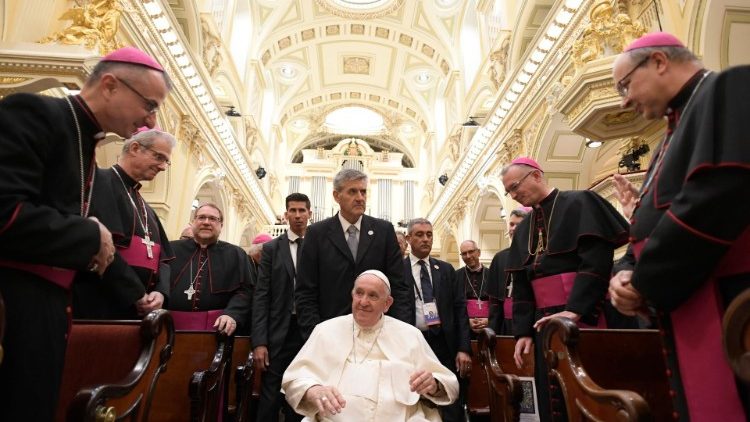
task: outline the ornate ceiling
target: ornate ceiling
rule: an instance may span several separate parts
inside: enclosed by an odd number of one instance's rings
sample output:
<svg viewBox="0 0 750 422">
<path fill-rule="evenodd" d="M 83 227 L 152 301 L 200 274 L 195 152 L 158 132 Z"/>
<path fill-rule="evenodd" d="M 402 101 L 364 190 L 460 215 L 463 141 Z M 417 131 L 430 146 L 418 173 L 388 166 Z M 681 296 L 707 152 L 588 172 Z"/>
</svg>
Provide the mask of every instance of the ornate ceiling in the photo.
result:
<svg viewBox="0 0 750 422">
<path fill-rule="evenodd" d="M 385 128 L 381 141 L 412 157 L 418 154 L 419 141 L 426 132 L 434 131 L 435 109 L 446 79 L 457 68 L 455 47 L 465 0 L 416 1 L 412 0 L 368 1 L 321 0 L 297 1 L 288 0 L 276 1 L 251 1 L 252 20 L 257 26 L 253 32 L 260 34 L 249 55 L 259 58 L 274 95 L 274 122 L 280 126 L 290 141 L 290 153 L 320 135 L 319 131 L 327 113 L 344 106 L 355 105 L 371 109 L 384 116 Z"/>
</svg>

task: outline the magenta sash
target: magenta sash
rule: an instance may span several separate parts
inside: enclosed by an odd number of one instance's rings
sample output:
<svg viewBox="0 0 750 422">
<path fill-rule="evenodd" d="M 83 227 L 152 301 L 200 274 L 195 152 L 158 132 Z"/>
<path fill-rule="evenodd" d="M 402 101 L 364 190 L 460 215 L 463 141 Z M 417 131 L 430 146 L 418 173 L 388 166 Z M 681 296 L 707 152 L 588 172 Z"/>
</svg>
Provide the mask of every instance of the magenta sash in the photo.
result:
<svg viewBox="0 0 750 422">
<path fill-rule="evenodd" d="M 130 244 L 127 248 L 122 248 L 118 247 L 118 251 L 121 257 L 131 266 L 146 268 L 158 273 L 159 266 L 160 250 L 160 245 L 156 244 L 152 245 L 152 252 L 153 258 L 148 258 L 146 245 L 142 242 L 144 238 L 137 236 L 132 236 Z"/>
<path fill-rule="evenodd" d="M 467 309 L 467 313 L 470 318 L 489 318 L 489 301 L 478 301 L 475 299 L 466 299 Z"/>
<path fill-rule="evenodd" d="M 568 272 L 539 278 L 532 280 L 532 288 L 534 293 L 537 309 L 559 306 L 565 305 L 573 287 L 575 278 L 577 273 L 573 272 Z"/>
<path fill-rule="evenodd" d="M 0 260 L 0 266 L 25 271 L 34 274 L 51 282 L 66 290 L 69 290 L 77 271 L 68 269 L 39 264 L 33 264 L 18 262 L 4 260 Z"/>
<path fill-rule="evenodd" d="M 181 311 L 170 311 L 174 322 L 175 330 L 182 331 L 213 331 L 217 330 L 213 326 L 217 318 L 223 314 L 223 310 L 212 310 L 208 311 L 193 311 L 189 312 Z"/>
<path fill-rule="evenodd" d="M 736 387 L 734 376 L 724 354 L 722 346 L 722 318 L 724 311 L 720 303 L 717 278 L 734 274 L 750 272 L 750 229 L 747 229 L 731 246 L 707 281 L 685 302 L 670 314 L 675 344 L 676 354 L 690 419 L 694 422 L 723 421 L 745 421 L 745 414 Z M 637 260 L 639 258 L 648 238 L 631 244 Z"/>
<path fill-rule="evenodd" d="M 575 278 L 577 274 L 576 272 L 568 272 L 539 278 L 532 280 L 532 288 L 534 293 L 536 304 L 536 308 L 540 309 L 557 306 L 562 306 L 566 304 L 574 285 Z M 579 321 L 577 323 L 578 326 L 584 328 L 606 328 L 606 321 L 600 312 L 596 327 Z"/>
<path fill-rule="evenodd" d="M 504 319 L 512 320 L 513 313 L 512 315 L 513 310 L 513 301 L 512 297 L 506 297 L 503 302 Z"/>
</svg>

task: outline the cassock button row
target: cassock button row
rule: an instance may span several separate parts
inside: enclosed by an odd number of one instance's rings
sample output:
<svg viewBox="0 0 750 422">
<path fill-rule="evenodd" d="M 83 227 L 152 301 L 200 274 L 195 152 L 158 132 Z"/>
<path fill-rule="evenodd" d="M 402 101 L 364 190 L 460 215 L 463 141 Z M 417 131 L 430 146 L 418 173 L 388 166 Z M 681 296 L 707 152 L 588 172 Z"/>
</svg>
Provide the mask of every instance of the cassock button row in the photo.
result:
<svg viewBox="0 0 750 422">
<path fill-rule="evenodd" d="M 666 348 L 662 348 L 662 353 L 665 357 L 669 355 L 669 353 L 667 349 Z"/>
<path fill-rule="evenodd" d="M 665 372 L 667 377 L 672 377 L 672 371 L 669 369 L 668 368 Z"/>
<path fill-rule="evenodd" d="M 680 415 L 678 412 L 674 411 L 672 414 L 672 416 L 674 420 L 678 420 Z"/>
<path fill-rule="evenodd" d="M 669 395 L 672 399 L 673 398 L 676 396 L 676 392 L 675 391 L 670 389 L 669 391 Z"/>
</svg>

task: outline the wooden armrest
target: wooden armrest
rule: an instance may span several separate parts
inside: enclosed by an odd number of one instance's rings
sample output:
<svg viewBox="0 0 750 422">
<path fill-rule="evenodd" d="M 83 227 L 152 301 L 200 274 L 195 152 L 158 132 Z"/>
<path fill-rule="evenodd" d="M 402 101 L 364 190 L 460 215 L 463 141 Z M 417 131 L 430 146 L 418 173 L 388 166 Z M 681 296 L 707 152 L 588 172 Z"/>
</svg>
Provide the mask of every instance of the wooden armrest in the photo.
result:
<svg viewBox="0 0 750 422">
<path fill-rule="evenodd" d="M 631 391 L 623 390 L 608 390 L 601 387 L 591 379 L 581 363 L 578 350 L 579 330 L 575 323 L 566 318 L 554 318 L 546 324 L 543 333 L 543 350 L 551 374 L 558 380 L 564 396 L 569 420 L 613 420 L 643 421 L 652 420 L 650 408 L 644 399 L 639 395 Z M 602 355 L 603 360 L 609 358 Z"/>
<path fill-rule="evenodd" d="M 723 318 L 723 337 L 724 351 L 732 369 L 738 378 L 750 384 L 750 290 L 746 290 L 735 298 L 728 307 Z"/>
<path fill-rule="evenodd" d="M 498 421 L 518 421 L 520 418 L 520 405 L 522 398 L 522 389 L 521 382 L 518 376 L 504 373 L 498 362 L 495 354 L 496 336 L 494 331 L 489 328 L 484 328 L 480 334 L 479 339 L 479 352 L 480 362 L 486 374 L 489 389 L 488 393 L 491 419 L 493 422 Z"/>
<path fill-rule="evenodd" d="M 67 409 L 67 421 L 92 421 L 99 420 L 106 415 L 115 416 L 119 419 L 147 420 L 156 383 L 172 354 L 174 342 L 174 329 L 171 317 L 167 311 L 157 310 L 148 314 L 140 324 L 140 354 L 130 372 L 125 378 L 118 382 L 92 386 L 85 386 L 74 396 Z M 94 345 L 86 345 L 87 339 L 81 339 L 81 346 L 101 347 L 103 342 L 108 341 L 114 346 L 122 345 L 122 338 L 113 338 L 117 331 L 112 328 L 125 324 L 98 322 L 100 330 L 88 330 L 89 333 L 98 332 L 102 335 L 93 337 Z M 89 363 L 102 360 L 106 361 L 107 355 L 89 356 Z M 73 358 L 85 360 L 87 356 L 72 356 Z M 68 350 L 69 355 L 75 354 L 75 350 Z M 68 358 L 66 358 L 66 367 L 68 367 Z M 76 367 L 70 371 L 79 371 Z"/>
</svg>

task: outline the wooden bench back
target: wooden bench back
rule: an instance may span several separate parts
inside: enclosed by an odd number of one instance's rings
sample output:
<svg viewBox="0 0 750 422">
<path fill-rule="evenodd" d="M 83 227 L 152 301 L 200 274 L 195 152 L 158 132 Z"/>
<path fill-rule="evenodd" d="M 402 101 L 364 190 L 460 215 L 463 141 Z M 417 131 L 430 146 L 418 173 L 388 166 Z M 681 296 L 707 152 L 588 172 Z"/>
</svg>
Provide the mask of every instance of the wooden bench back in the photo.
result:
<svg viewBox="0 0 750 422">
<path fill-rule="evenodd" d="M 725 353 L 732 369 L 736 376 L 746 383 L 750 383 L 750 290 L 746 290 L 734 299 L 727 308 L 723 318 L 723 341 Z"/>
<path fill-rule="evenodd" d="M 657 330 L 620 330 L 580 329 L 570 320 L 562 318 L 549 322 L 543 332 L 543 343 L 550 372 L 558 379 L 564 395 L 569 420 L 586 420 L 593 417 L 599 420 L 627 420 L 634 421 L 657 420 L 671 420 L 673 411 L 660 336 Z"/>
<path fill-rule="evenodd" d="M 74 321 L 69 336 L 56 420 L 60 421 L 67 420 L 76 421 L 93 420 L 98 416 L 111 415 L 136 421 L 148 419 L 154 391 L 154 386 L 171 355 L 174 338 L 174 332 L 171 317 L 165 310 L 151 312 L 141 321 Z"/>
<path fill-rule="evenodd" d="M 510 372 L 514 369 L 518 372 L 516 365 L 508 365 L 502 366 L 498 360 L 498 356 L 503 356 L 503 361 L 509 350 L 512 360 L 513 349 L 508 347 L 513 339 L 496 336 L 493 330 L 486 328 L 480 333 L 479 342 L 479 356 L 481 365 L 485 373 L 488 388 L 487 392 L 490 411 L 490 421 L 495 422 L 508 422 L 520 420 L 520 405 L 522 398 L 522 388 L 519 376 Z"/>
<path fill-rule="evenodd" d="M 232 381 L 230 385 L 229 403 L 230 407 L 234 406 L 234 412 L 235 422 L 246 422 L 254 420 L 254 413 L 256 409 L 253 405 L 255 402 L 252 397 L 254 384 L 257 379 L 253 359 L 251 341 L 249 337 L 244 336 L 235 338 L 235 345 L 233 355 L 233 360 L 235 369 L 232 372 Z"/>
<path fill-rule="evenodd" d="M 160 378 L 157 384 L 151 413 L 153 420 L 183 422 L 191 420 L 217 420 L 219 412 L 209 413 L 204 407 L 216 409 L 217 404 L 212 401 L 221 396 L 220 391 L 207 397 L 199 390 L 194 390 L 194 396 L 197 400 L 202 397 L 204 408 L 199 407 L 196 401 L 190 399 L 191 383 L 194 373 L 214 369 L 217 378 L 203 381 L 209 384 L 204 386 L 209 389 L 216 388 L 217 383 L 222 386 L 227 385 L 229 365 L 232 351 L 232 345 L 226 343 L 227 336 L 218 336 L 215 332 L 201 331 L 177 331 L 175 335 L 174 352 L 166 371 Z M 223 407 L 227 407 L 225 398 Z"/>
</svg>

